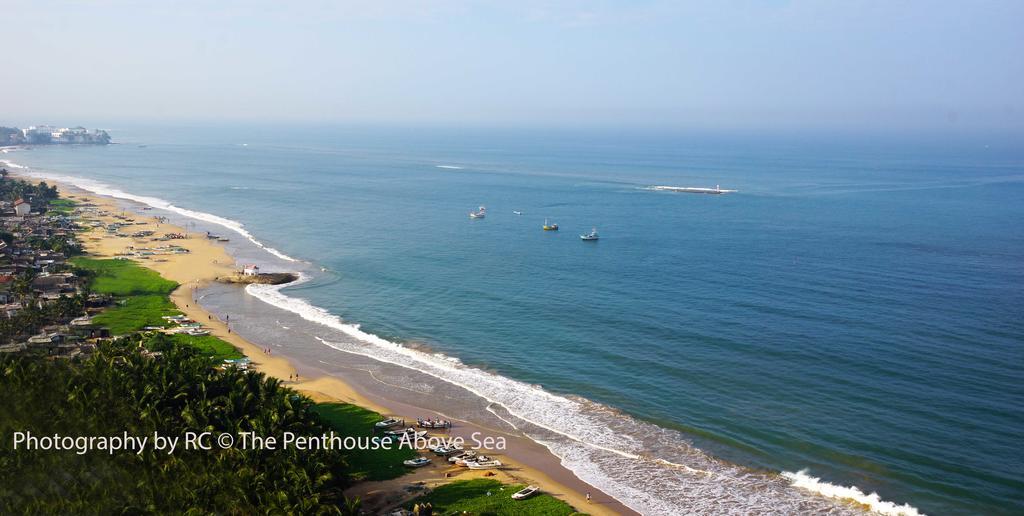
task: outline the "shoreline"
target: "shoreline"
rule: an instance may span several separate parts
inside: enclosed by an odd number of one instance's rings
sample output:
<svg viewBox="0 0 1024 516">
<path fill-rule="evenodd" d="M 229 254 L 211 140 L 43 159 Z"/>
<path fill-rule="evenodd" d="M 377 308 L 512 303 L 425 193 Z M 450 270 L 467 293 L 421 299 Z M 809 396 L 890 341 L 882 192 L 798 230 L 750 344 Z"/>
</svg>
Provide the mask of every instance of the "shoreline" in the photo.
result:
<svg viewBox="0 0 1024 516">
<path fill-rule="evenodd" d="M 208 239 L 191 237 L 174 243 L 190 250 L 188 254 L 158 256 L 133 261 L 181 285 L 169 297 L 186 316 L 207 326 L 213 335 L 233 345 L 249 358 L 255 369 L 318 401 L 351 403 L 387 415 L 397 415 L 413 421 L 412 415 L 433 412 L 406 403 L 360 392 L 344 381 L 321 370 L 282 356 L 267 355 L 261 348 L 230 330 L 222 317 L 211 313 L 194 301 L 194 292 L 208 285 L 218 277 L 235 272 L 234 259 L 222 245 Z M 474 431 L 485 430 L 493 435 L 499 433 L 507 438 L 508 448 L 496 454 L 507 465 L 493 477 L 501 481 L 539 485 L 543 491 L 570 504 L 577 510 L 593 514 L 639 514 L 614 498 L 580 479 L 570 470 L 562 466 L 560 459 L 540 444 L 525 437 L 460 421 L 453 434 L 467 437 Z M 369 507 L 378 502 L 381 510 L 400 501 L 395 495 L 404 493 L 407 498 L 418 495 L 406 488 L 415 485 L 435 486 L 450 481 L 477 478 L 484 472 L 439 467 L 434 465 L 389 481 L 357 483 L 345 492 L 352 496 L 360 496 Z M 46 179 L 58 187 L 64 197 L 80 203 L 88 203 L 110 213 L 106 216 L 94 215 L 99 220 L 110 219 L 126 205 L 134 207 L 135 203 L 92 193 L 58 180 Z M 82 234 L 81 243 L 90 256 L 110 258 L 129 246 L 145 244 L 138 239 L 97 232 Z M 155 216 L 133 209 L 135 221 L 146 222 L 137 226 L 138 230 L 153 230 L 159 233 L 186 232 L 182 227 L 157 221 Z M 300 369 L 316 371 L 315 376 L 295 381 L 286 380 Z M 588 492 L 592 496 L 593 502 L 586 501 Z M 28 180 L 37 181 L 35 177 L 23 177 Z M 458 473 L 449 478 L 447 473 Z M 11 175 L 18 176 L 16 169 Z"/>
</svg>

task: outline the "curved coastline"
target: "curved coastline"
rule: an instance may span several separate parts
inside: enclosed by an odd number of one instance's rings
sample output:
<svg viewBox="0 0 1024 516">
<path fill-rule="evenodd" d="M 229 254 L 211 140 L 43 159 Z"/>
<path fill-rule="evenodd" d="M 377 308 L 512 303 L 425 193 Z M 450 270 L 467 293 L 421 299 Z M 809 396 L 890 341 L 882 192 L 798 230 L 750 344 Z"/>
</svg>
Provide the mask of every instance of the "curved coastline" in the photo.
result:
<svg viewBox="0 0 1024 516">
<path fill-rule="evenodd" d="M 771 509 L 784 512 L 786 507 L 814 507 L 820 510 L 857 513 L 863 508 L 883 514 L 919 514 L 909 505 L 898 505 L 852 487 L 836 486 L 801 473 L 782 472 L 776 475 L 753 472 L 741 466 L 724 463 L 687 444 L 685 435 L 630 418 L 586 399 L 555 394 L 538 387 L 462 364 L 458 358 L 426 353 L 378 337 L 298 297 L 288 296 L 283 290 L 310 280 L 303 273 L 296 282 L 279 285 L 248 285 L 244 291 L 263 302 L 350 337 L 352 342 L 320 337 L 321 344 L 337 350 L 408 368 L 460 387 L 507 411 L 501 416 L 488 405 L 487 410 L 529 438 L 545 446 L 570 472 L 636 511 L 652 514 L 670 514 L 680 501 L 693 501 L 693 497 L 708 499 L 712 503 L 692 506 L 697 510 L 720 511 L 727 509 L 742 511 Z M 101 196 L 138 203 L 223 227 L 242 235 L 252 244 L 287 262 L 301 262 L 256 239 L 241 223 L 212 214 L 182 208 L 159 198 L 135 195 L 99 182 L 71 176 L 40 172 L 8 163 L 25 175 L 66 183 Z M 679 498 L 661 498 L 643 490 L 643 482 L 629 486 L 624 476 L 611 475 L 610 470 L 625 465 L 636 468 L 628 473 L 641 478 L 652 477 L 680 481 L 680 486 L 695 493 Z M 635 435 L 656 434 L 658 446 L 674 441 L 680 457 L 655 458 L 645 441 Z M 749 491 L 762 491 L 755 499 L 748 499 Z M 574 423 L 572 428 L 565 428 L 566 420 Z"/>
</svg>

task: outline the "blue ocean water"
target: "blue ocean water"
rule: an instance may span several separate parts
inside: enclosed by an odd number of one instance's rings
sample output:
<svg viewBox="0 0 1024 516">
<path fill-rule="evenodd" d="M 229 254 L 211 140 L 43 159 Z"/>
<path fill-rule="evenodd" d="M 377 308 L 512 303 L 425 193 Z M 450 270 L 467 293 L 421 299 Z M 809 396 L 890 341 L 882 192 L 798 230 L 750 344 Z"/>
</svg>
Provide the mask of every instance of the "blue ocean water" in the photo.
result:
<svg viewBox="0 0 1024 516">
<path fill-rule="evenodd" d="M 1024 503 L 1024 145 L 974 138 L 934 140 L 880 137 L 544 131 L 306 127 L 139 127 L 111 128 L 118 145 L 103 147 L 52 147 L 13 152 L 0 157 L 40 170 L 81 177 L 237 221 L 265 245 L 326 270 L 288 292 L 377 336 L 462 359 L 462 363 L 561 394 L 579 396 L 665 429 L 677 430 L 711 456 L 756 469 L 822 478 L 816 490 L 849 485 L 931 514 L 1022 513 Z M 650 185 L 716 186 L 740 191 L 718 196 L 651 191 Z M 599 242 L 582 242 L 578 236 L 595 226 L 602 235 Z M 481 204 L 489 208 L 486 219 L 472 221 L 466 214 Z M 558 233 L 540 230 L 545 218 L 562 226 Z"/>
</svg>

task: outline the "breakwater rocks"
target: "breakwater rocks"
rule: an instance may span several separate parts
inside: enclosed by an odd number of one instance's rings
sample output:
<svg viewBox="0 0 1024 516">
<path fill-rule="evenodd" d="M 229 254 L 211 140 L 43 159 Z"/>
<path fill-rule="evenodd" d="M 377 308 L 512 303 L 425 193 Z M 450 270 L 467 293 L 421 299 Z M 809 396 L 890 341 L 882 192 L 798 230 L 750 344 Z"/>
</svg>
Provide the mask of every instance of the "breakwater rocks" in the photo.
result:
<svg viewBox="0 0 1024 516">
<path fill-rule="evenodd" d="M 235 274 L 228 276 L 217 277 L 216 281 L 223 283 L 246 284 L 263 284 L 276 285 L 288 283 L 295 281 L 299 278 L 298 274 L 286 272 L 284 273 L 261 273 L 253 275 Z"/>
</svg>

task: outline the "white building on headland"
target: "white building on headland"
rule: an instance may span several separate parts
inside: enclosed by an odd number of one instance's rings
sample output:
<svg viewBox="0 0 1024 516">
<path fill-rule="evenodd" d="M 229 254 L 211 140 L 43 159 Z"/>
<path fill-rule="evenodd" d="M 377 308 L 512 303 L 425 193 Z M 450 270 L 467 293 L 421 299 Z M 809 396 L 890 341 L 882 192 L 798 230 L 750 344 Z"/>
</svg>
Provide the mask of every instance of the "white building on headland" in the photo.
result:
<svg viewBox="0 0 1024 516">
<path fill-rule="evenodd" d="M 248 264 L 243 267 L 243 276 L 255 276 L 259 274 L 259 266 L 252 264 Z"/>
</svg>

